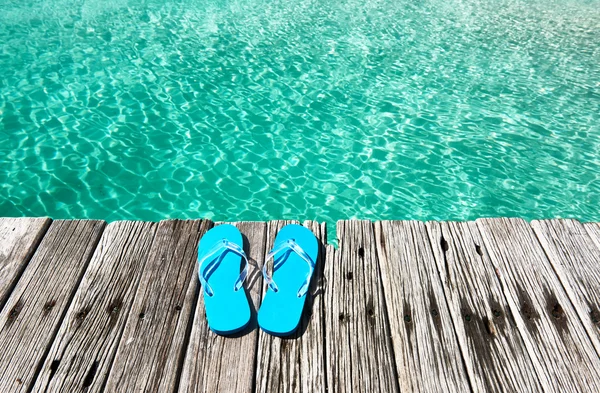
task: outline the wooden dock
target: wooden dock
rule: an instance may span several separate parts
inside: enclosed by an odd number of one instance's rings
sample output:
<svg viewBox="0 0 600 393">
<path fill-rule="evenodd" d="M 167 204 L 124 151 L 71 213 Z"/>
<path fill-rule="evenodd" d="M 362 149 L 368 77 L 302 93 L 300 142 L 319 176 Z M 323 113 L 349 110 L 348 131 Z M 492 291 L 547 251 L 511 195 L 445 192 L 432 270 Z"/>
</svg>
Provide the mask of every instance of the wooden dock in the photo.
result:
<svg viewBox="0 0 600 393">
<path fill-rule="evenodd" d="M 275 338 L 259 330 L 254 322 L 248 330 L 231 338 L 217 336 L 208 329 L 197 274 L 197 240 L 216 223 L 209 221 L 116 222 L 1 218 L 0 223 L 0 392 L 332 392 L 600 392 L 600 225 L 569 220 L 525 221 L 518 219 L 481 219 L 474 222 L 340 221 L 337 225 L 339 249 L 327 245 L 325 224 L 304 222 L 322 242 L 320 258 L 301 326 L 292 338 Z M 235 223 L 245 237 L 245 248 L 253 264 L 246 288 L 257 310 L 264 288 L 259 268 L 277 232 L 287 221 Z"/>
</svg>

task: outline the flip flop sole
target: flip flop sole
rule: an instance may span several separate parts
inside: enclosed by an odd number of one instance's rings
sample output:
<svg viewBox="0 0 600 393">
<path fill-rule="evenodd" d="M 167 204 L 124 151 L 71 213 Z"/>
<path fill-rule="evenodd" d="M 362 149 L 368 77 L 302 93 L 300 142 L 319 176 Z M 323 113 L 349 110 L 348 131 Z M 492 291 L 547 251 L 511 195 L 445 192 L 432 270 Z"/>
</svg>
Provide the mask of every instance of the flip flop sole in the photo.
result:
<svg viewBox="0 0 600 393">
<path fill-rule="evenodd" d="M 213 291 L 213 296 L 209 296 L 203 287 L 202 291 L 208 324 L 211 330 L 217 334 L 226 335 L 233 334 L 242 330 L 249 324 L 251 313 L 247 295 L 243 287 L 237 291 L 233 290 L 235 283 L 239 276 L 242 258 L 233 252 L 224 251 L 221 255 L 215 255 L 222 260 L 207 280 Z M 199 242 L 198 255 L 199 261 L 219 242 L 225 239 L 243 248 L 243 239 L 241 233 L 234 225 L 224 224 L 215 227 L 208 231 Z M 200 275 L 210 260 L 206 260 L 199 268 Z"/>
<path fill-rule="evenodd" d="M 278 336 L 286 336 L 292 334 L 298 328 L 308 292 L 299 298 L 298 291 L 302 286 L 310 269 L 306 261 L 294 252 L 290 250 L 284 250 L 275 255 L 273 259 L 287 258 L 273 274 L 273 280 L 278 288 L 278 292 L 268 289 L 263 299 L 258 315 L 258 325 L 267 333 Z M 292 238 L 310 257 L 313 261 L 317 260 L 319 244 L 312 231 L 302 226 L 293 224 L 283 227 L 279 232 L 275 240 L 275 245 Z"/>
</svg>

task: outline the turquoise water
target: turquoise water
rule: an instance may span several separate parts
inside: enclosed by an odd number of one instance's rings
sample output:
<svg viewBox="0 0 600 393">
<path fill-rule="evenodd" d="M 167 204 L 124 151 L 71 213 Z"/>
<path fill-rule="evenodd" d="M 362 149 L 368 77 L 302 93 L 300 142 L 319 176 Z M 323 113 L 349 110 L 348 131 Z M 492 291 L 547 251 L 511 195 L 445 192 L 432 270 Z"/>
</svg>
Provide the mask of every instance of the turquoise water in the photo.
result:
<svg viewBox="0 0 600 393">
<path fill-rule="evenodd" d="M 422 0 L 230 0 L 137 1 L 0 0 L 0 216 L 50 216 L 56 218 L 144 219 L 208 217 L 218 220 L 315 219 L 331 222 L 345 218 L 392 219 L 471 219 L 482 216 L 565 217 L 600 221 L 600 1 L 568 0 Z"/>
</svg>

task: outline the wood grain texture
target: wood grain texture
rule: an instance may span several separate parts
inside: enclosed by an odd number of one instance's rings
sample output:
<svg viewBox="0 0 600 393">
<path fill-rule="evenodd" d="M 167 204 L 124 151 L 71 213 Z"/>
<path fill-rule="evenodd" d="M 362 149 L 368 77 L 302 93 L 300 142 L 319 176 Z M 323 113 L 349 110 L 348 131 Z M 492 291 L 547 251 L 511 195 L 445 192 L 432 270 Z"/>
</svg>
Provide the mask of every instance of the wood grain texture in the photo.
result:
<svg viewBox="0 0 600 393">
<path fill-rule="evenodd" d="M 543 388 L 548 391 L 573 392 L 600 392 L 600 360 L 579 318 L 543 250 L 532 228 L 523 219 L 480 219 L 476 221 L 492 263 L 497 270 L 505 297 Z"/>
<path fill-rule="evenodd" d="M 47 232 L 8 300 L 4 309 L 0 314 L 0 392 L 25 392 L 30 389 L 54 338 L 75 291 L 98 243 L 106 223 L 98 221 L 70 221 L 58 220 L 52 222 Z"/>
<path fill-rule="evenodd" d="M 209 329 L 206 318 L 203 296 L 201 287 L 196 308 L 189 346 L 187 350 L 180 384 L 178 392 L 197 393 L 204 392 L 209 393 L 220 392 L 243 393 L 252 391 L 254 385 L 255 363 L 258 334 L 256 319 L 256 311 L 259 306 L 262 293 L 262 278 L 260 271 L 265 255 L 267 223 L 261 222 L 241 222 L 232 224 L 238 228 L 244 237 L 244 249 L 249 259 L 250 267 L 245 287 L 251 301 L 252 319 L 249 327 L 239 334 L 232 337 L 224 337 L 215 334 Z"/>
<path fill-rule="evenodd" d="M 494 269 L 475 223 L 471 222 L 428 222 L 426 225 L 451 316 L 472 388 L 477 392 L 538 392 L 543 391 L 528 353 L 521 337 L 512 320 L 508 317 L 510 312 Z"/>
<path fill-rule="evenodd" d="M 600 250 L 600 223 L 586 223 L 585 222 L 584 227 L 588 233 L 588 234 L 599 250 Z"/>
<path fill-rule="evenodd" d="M 48 218 L 0 218 L 0 310 L 2 310 L 5 303 L 27 264 L 33 255 L 50 224 L 51 220 Z"/>
<path fill-rule="evenodd" d="M 599 356 L 600 355 L 600 251 L 582 224 L 575 220 L 558 220 L 533 221 L 531 224 L 553 267 L 570 299 Z"/>
<path fill-rule="evenodd" d="M 398 392 L 398 382 L 390 336 L 390 332 L 375 245 L 375 238 L 372 224 L 368 221 L 338 221 L 337 232 L 340 248 L 334 252 L 328 251 L 325 273 L 327 283 L 325 307 L 328 393 L 346 392 Z"/>
<path fill-rule="evenodd" d="M 292 336 L 285 338 L 275 337 L 259 330 L 256 378 L 256 391 L 268 393 L 287 392 L 325 392 L 324 357 L 324 334 L 322 282 L 324 255 L 323 245 L 326 241 L 326 226 L 312 221 L 308 221 L 303 224 L 314 233 L 320 244 L 319 256 L 299 328 Z M 297 222 L 285 221 L 272 221 L 268 223 L 267 234 L 266 251 L 271 250 L 277 233 L 284 225 Z M 263 294 L 268 287 L 263 284 Z"/>
<path fill-rule="evenodd" d="M 105 230 L 65 317 L 34 386 L 33 392 L 98 392 L 102 391 L 129 313 L 134 297 L 154 236 L 157 224 L 131 221 L 123 221 L 109 224 Z"/>
<path fill-rule="evenodd" d="M 375 236 L 392 337 L 400 387 L 400 391 L 430 392 L 469 391 L 469 384 L 459 349 L 447 304 L 425 226 L 422 222 L 412 221 L 384 221 L 375 223 Z"/>
<path fill-rule="evenodd" d="M 190 331 L 193 311 L 197 296 L 198 280 L 196 274 L 198 239 L 212 226 L 212 222 L 204 220 L 191 221 L 170 220 L 160 222 L 135 297 L 106 385 L 106 392 L 174 392 L 177 388 L 185 350 Z"/>
</svg>

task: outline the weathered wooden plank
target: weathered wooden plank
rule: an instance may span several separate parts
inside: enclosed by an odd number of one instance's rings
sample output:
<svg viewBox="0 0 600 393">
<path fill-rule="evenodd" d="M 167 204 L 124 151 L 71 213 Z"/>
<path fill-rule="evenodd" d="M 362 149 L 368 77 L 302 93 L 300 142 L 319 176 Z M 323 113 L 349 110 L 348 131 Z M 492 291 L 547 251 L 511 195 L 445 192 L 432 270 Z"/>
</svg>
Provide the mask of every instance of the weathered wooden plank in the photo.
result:
<svg viewBox="0 0 600 393">
<path fill-rule="evenodd" d="M 399 392 L 398 383 L 384 297 L 376 251 L 373 227 L 370 221 L 339 221 L 337 225 L 337 233 L 339 240 L 339 249 L 334 252 L 328 251 L 325 273 L 327 284 L 325 306 L 328 392 L 332 393 L 341 392 Z"/>
<path fill-rule="evenodd" d="M 0 392 L 25 392 L 30 389 L 54 338 L 61 321 L 101 236 L 105 223 L 100 221 L 71 221 L 57 220 L 52 223 L 34 255 L 22 275 L 0 315 Z"/>
<path fill-rule="evenodd" d="M 510 312 L 494 269 L 475 223 L 441 222 L 428 222 L 426 226 L 435 257 L 458 340 L 472 388 L 477 392 L 538 392 L 543 391 L 522 339 L 513 322 L 508 316 Z"/>
<path fill-rule="evenodd" d="M 590 223 L 592 222 L 583 224 L 590 237 L 599 249 L 600 249 L 600 223 Z"/>
<path fill-rule="evenodd" d="M 480 219 L 476 221 L 491 261 L 494 265 L 501 282 L 503 291 L 516 324 L 523 339 L 541 384 L 545 389 L 566 392 L 600 392 L 600 360 L 579 318 L 543 250 L 532 228 L 523 219 L 501 219 Z"/>
<path fill-rule="evenodd" d="M 582 224 L 577 220 L 553 220 L 533 221 L 531 224 L 551 263 L 573 305 L 597 352 L 600 356 L 600 251 Z"/>
<path fill-rule="evenodd" d="M 203 296 L 201 288 L 194 316 L 194 321 L 191 336 L 184 363 L 179 392 L 205 392 L 209 393 L 218 392 L 252 392 L 255 373 L 254 369 L 258 335 L 256 319 L 256 311 L 259 306 L 262 293 L 262 281 L 259 265 L 262 265 L 265 255 L 267 223 L 261 222 L 241 222 L 234 224 L 240 231 L 245 238 L 244 247 L 249 259 L 250 268 L 246 283 L 246 290 L 251 300 L 252 317 L 250 325 L 247 329 L 234 337 L 224 337 L 214 334 L 208 327 L 205 311 Z"/>
<path fill-rule="evenodd" d="M 448 308 L 425 226 L 422 222 L 412 221 L 384 221 L 375 223 L 375 237 L 383 285 L 389 318 L 400 387 L 400 391 L 431 392 L 468 391 L 469 386 Z"/>
<path fill-rule="evenodd" d="M 199 239 L 212 225 L 211 221 L 202 220 L 191 221 L 169 220 L 160 222 L 136 294 L 106 385 L 106 392 L 137 392 L 174 392 L 177 388 L 184 354 L 191 327 L 193 308 L 197 296 L 198 280 L 196 274 L 197 247 Z"/>
<path fill-rule="evenodd" d="M 274 337 L 262 331 L 259 332 L 257 363 L 256 390 L 260 392 L 276 393 L 281 392 L 325 392 L 324 356 L 324 344 L 323 299 L 321 290 L 324 250 L 322 245 L 326 242 L 325 226 L 308 220 L 303 225 L 312 230 L 319 240 L 320 246 L 319 257 L 300 325 L 297 331 L 289 338 L 283 338 Z M 287 221 L 272 221 L 268 223 L 266 249 L 270 250 L 273 246 L 276 234 L 283 226 L 293 222 Z M 266 291 L 266 285 L 263 285 L 263 291 Z"/>
<path fill-rule="evenodd" d="M 157 224 L 131 221 L 122 221 L 109 224 L 104 232 L 61 326 L 34 386 L 33 392 L 98 392 L 102 391 L 120 339 L 154 236 Z"/>
<path fill-rule="evenodd" d="M 33 255 L 50 224 L 51 220 L 48 218 L 0 218 L 0 309 L 1 311 L 12 290 L 16 284 L 25 267 Z"/>
</svg>

